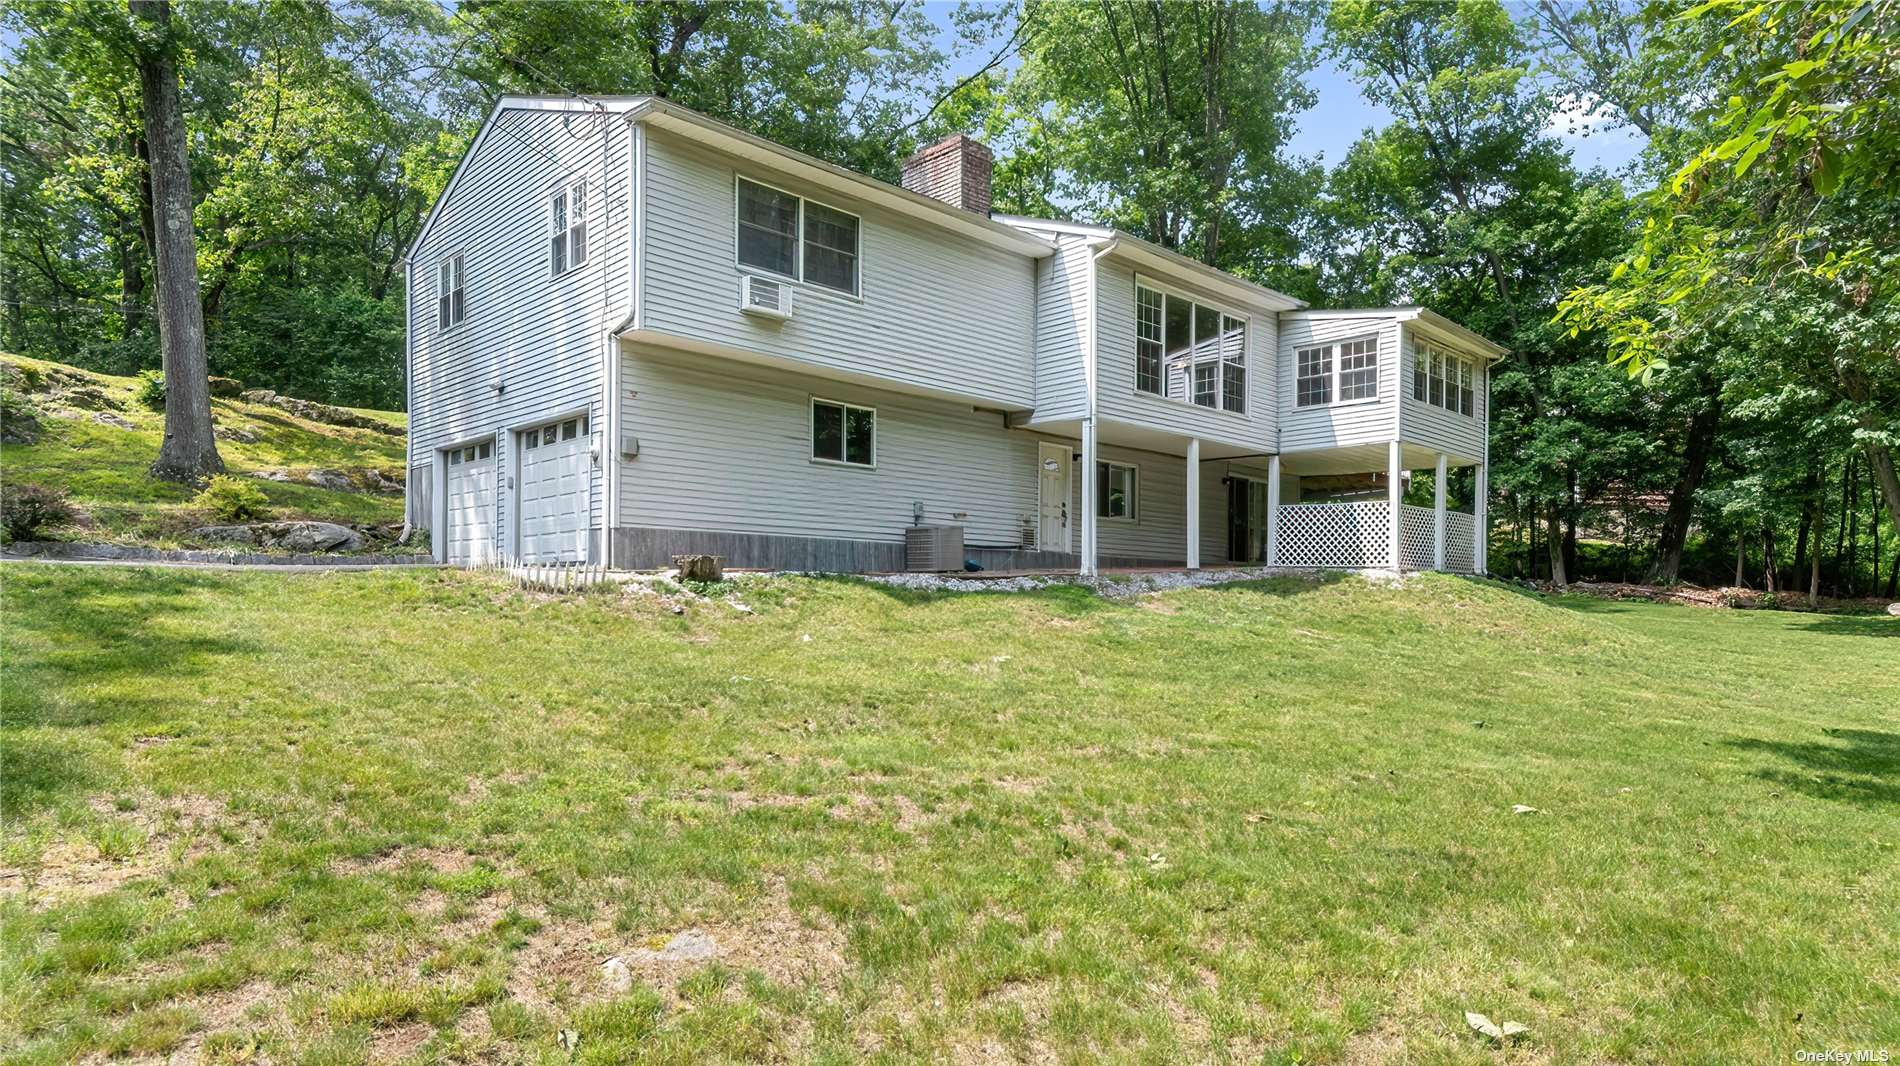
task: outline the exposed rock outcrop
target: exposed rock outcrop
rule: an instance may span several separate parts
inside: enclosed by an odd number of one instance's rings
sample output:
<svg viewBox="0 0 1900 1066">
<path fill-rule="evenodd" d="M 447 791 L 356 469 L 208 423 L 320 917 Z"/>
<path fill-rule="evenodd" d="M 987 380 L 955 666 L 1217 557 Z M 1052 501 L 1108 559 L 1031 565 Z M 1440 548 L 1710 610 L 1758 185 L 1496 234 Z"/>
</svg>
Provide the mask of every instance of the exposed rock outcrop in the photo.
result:
<svg viewBox="0 0 1900 1066">
<path fill-rule="evenodd" d="M 404 436 L 404 430 L 387 422 L 327 404 L 280 395 L 267 388 L 243 391 L 240 398 L 246 402 L 277 407 L 301 418 L 326 424 L 369 430 L 394 436 Z"/>
</svg>

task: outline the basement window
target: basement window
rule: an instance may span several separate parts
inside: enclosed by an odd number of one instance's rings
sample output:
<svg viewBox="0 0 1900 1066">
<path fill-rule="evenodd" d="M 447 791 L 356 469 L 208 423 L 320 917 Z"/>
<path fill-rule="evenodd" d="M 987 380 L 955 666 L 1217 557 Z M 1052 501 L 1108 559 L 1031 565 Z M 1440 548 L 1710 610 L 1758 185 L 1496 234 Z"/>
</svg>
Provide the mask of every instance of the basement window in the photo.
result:
<svg viewBox="0 0 1900 1066">
<path fill-rule="evenodd" d="M 876 461 L 875 435 L 876 412 L 873 408 L 814 398 L 811 402 L 810 423 L 813 461 L 872 467 Z"/>
</svg>

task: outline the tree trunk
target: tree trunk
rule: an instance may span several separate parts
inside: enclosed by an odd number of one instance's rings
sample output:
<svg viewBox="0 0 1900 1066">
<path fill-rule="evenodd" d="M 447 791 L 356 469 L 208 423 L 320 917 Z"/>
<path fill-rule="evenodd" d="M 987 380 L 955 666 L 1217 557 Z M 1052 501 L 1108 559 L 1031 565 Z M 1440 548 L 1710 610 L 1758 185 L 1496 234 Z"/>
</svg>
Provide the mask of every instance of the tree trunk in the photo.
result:
<svg viewBox="0 0 1900 1066">
<path fill-rule="evenodd" d="M 1900 474 L 1897 474 L 1891 451 L 1884 445 L 1869 441 L 1863 446 L 1872 476 L 1878 486 L 1895 533 L 1896 539 L 1900 539 Z"/>
<path fill-rule="evenodd" d="M 1648 577 L 1650 584 L 1673 584 L 1678 581 L 1682 558 L 1694 510 L 1694 497 L 1706 472 L 1709 459 L 1713 451 L 1720 415 L 1719 401 L 1711 384 L 1701 408 L 1691 418 L 1686 439 L 1683 466 L 1671 491 L 1655 562 Z"/>
<path fill-rule="evenodd" d="M 158 298 L 157 314 L 166 387 L 165 435 L 151 475 L 164 480 L 192 482 L 225 469 L 215 444 L 210 404 L 205 332 L 200 301 L 184 113 L 170 32 L 170 0 L 133 0 L 132 11 L 144 25 L 138 60 L 153 192 L 155 273 Z"/>
<path fill-rule="evenodd" d="M 1764 579 L 1764 588 L 1771 593 L 1776 592 L 1779 588 L 1775 550 L 1775 541 L 1772 523 L 1765 519 L 1762 532 Z"/>
<path fill-rule="evenodd" d="M 1563 521 L 1560 507 L 1553 504 L 1547 513 L 1545 538 L 1552 582 L 1560 587 L 1568 584 L 1564 560 L 1562 527 Z"/>
<path fill-rule="evenodd" d="M 1819 527 L 1817 515 L 1817 493 L 1821 479 L 1820 473 L 1811 466 L 1803 485 L 1802 509 L 1798 527 L 1798 533 L 1791 570 L 1792 578 L 1798 579 L 1799 575 L 1806 570 L 1810 537 L 1813 533 L 1817 551 L 1819 544 Z"/>
<path fill-rule="evenodd" d="M 1737 546 L 1733 587 L 1745 587 L 1745 551 L 1747 539 L 1744 533 L 1737 531 Z"/>
<path fill-rule="evenodd" d="M 1892 566 L 1890 567 L 1888 579 L 1884 594 L 1887 599 L 1892 600 L 1900 590 L 1900 552 L 1897 552 Z"/>
<path fill-rule="evenodd" d="M 1810 559 L 1810 570 L 1808 598 L 1810 606 L 1817 605 L 1819 596 L 1821 577 L 1821 554 L 1817 540 L 1816 547 Z"/>
</svg>

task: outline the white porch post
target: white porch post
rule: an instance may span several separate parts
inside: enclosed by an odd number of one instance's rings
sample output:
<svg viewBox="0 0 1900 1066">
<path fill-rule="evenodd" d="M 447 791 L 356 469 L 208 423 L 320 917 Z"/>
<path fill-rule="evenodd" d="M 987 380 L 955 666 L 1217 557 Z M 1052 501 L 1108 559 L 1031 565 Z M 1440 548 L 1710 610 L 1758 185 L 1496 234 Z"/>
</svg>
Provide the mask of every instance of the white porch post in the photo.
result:
<svg viewBox="0 0 1900 1066">
<path fill-rule="evenodd" d="M 1434 484 L 1434 570 L 1444 571 L 1446 564 L 1446 484 L 1448 461 L 1447 455 L 1441 452 L 1437 454 Z"/>
<path fill-rule="evenodd" d="M 1394 440 L 1388 444 L 1388 490 L 1389 512 L 1388 563 L 1395 573 L 1403 570 L 1401 551 L 1401 531 L 1403 491 L 1402 486 L 1402 447 L 1400 441 Z"/>
<path fill-rule="evenodd" d="M 1082 445 L 1081 538 L 1079 568 L 1081 575 L 1090 576 L 1097 572 L 1096 538 L 1098 502 L 1097 498 L 1097 453 L 1096 434 L 1093 419 L 1085 419 L 1082 428 Z"/>
<path fill-rule="evenodd" d="M 1191 570 L 1200 568 L 1200 442 L 1198 438 L 1191 438 L 1188 444 L 1186 478 L 1186 567 Z"/>
<path fill-rule="evenodd" d="M 1281 460 L 1277 453 L 1269 458 L 1269 469 L 1266 538 L 1264 563 L 1269 567 L 1277 565 L 1278 512 L 1280 503 Z"/>
<path fill-rule="evenodd" d="M 1474 534 L 1474 568 L 1477 574 L 1482 576 L 1488 572 L 1488 464 L 1482 463 L 1475 468 L 1474 502 Z"/>
</svg>

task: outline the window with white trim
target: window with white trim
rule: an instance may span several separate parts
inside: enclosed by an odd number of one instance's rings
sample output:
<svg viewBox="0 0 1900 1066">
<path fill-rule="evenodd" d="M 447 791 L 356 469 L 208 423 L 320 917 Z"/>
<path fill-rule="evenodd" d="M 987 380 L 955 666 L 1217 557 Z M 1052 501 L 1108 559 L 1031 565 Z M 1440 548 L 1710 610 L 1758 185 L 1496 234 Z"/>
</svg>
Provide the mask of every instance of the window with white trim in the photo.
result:
<svg viewBox="0 0 1900 1066">
<path fill-rule="evenodd" d="M 1137 296 L 1136 387 L 1140 391 L 1165 396 L 1162 373 L 1163 357 L 1163 308 L 1165 297 L 1159 291 L 1138 285 Z"/>
<path fill-rule="evenodd" d="M 1338 397 L 1342 401 L 1377 398 L 1378 393 L 1378 337 L 1369 337 L 1340 343 L 1338 347 L 1339 377 Z"/>
<path fill-rule="evenodd" d="M 1379 339 L 1376 334 L 1296 350 L 1295 407 L 1321 406 L 1336 402 L 1349 402 L 1377 399 L 1379 386 Z"/>
<path fill-rule="evenodd" d="M 1134 465 L 1105 461 L 1097 461 L 1097 515 L 1104 518 L 1135 520 L 1137 516 L 1137 486 L 1138 468 Z"/>
<path fill-rule="evenodd" d="M 741 177 L 737 179 L 737 262 L 741 267 L 799 280 L 855 296 L 860 292 L 861 221 L 857 216 Z"/>
<path fill-rule="evenodd" d="M 462 253 L 457 252 L 439 260 L 437 280 L 438 328 L 445 331 L 462 322 L 466 315 L 464 260 Z"/>
<path fill-rule="evenodd" d="M 1296 354 L 1296 406 L 1302 407 L 1329 404 L 1332 398 L 1333 370 L 1333 348 L 1330 344 L 1299 349 Z"/>
<path fill-rule="evenodd" d="M 874 466 L 876 461 L 875 433 L 876 413 L 874 408 L 814 398 L 811 402 L 811 458 L 816 461 L 841 463 L 864 466 Z"/>
<path fill-rule="evenodd" d="M 587 256 L 587 203 L 586 184 L 584 180 L 575 180 L 552 194 L 550 205 L 550 258 L 551 274 L 558 276 L 585 263 Z"/>
<path fill-rule="evenodd" d="M 1482 369 L 1476 361 L 1453 355 L 1431 344 L 1421 342 L 1416 345 L 1413 379 L 1413 400 L 1469 416 L 1475 416 L 1475 391 Z"/>
<path fill-rule="evenodd" d="M 1135 374 L 1136 390 L 1236 413 L 1246 412 L 1246 320 L 1202 303 L 1137 282 Z"/>
</svg>

